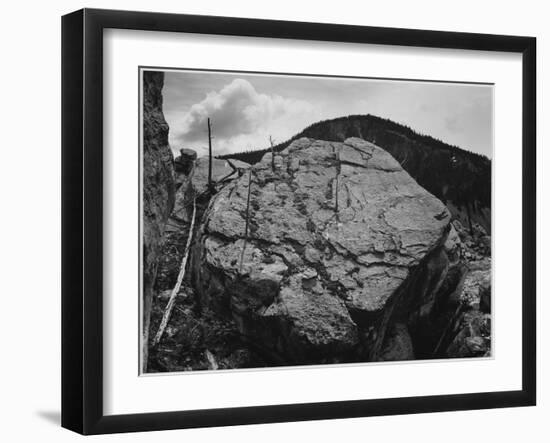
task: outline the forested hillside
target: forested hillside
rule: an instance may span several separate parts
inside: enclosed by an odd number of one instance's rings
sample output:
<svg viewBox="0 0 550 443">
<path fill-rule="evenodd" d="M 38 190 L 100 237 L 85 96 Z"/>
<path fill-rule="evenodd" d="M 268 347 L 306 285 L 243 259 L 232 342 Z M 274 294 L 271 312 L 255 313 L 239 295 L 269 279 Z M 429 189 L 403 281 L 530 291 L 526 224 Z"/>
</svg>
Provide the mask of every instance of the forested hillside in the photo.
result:
<svg viewBox="0 0 550 443">
<path fill-rule="evenodd" d="M 358 137 L 374 143 L 389 152 L 418 183 L 449 206 L 452 212 L 459 218 L 469 224 L 473 220 L 483 225 L 485 229 L 490 230 L 491 184 L 491 160 L 486 157 L 448 144 L 429 136 L 418 133 L 406 126 L 372 115 L 352 115 L 329 120 L 321 121 L 308 127 L 288 140 L 275 146 L 274 151 L 282 151 L 293 141 L 302 137 L 341 142 L 350 137 Z M 252 164 L 257 163 L 270 148 L 260 150 L 242 152 L 219 157 L 238 159 Z"/>
</svg>

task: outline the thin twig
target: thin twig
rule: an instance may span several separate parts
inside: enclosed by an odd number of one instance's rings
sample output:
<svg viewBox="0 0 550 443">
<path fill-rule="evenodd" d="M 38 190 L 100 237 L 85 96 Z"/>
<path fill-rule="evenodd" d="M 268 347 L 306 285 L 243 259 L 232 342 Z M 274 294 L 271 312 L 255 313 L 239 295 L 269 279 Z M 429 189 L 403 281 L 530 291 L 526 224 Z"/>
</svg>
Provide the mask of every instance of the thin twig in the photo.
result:
<svg viewBox="0 0 550 443">
<path fill-rule="evenodd" d="M 232 163 L 228 160 L 226 160 L 229 165 L 233 170 L 229 173 L 220 179 L 214 182 L 212 189 L 208 188 L 201 192 L 200 194 L 196 195 L 197 200 L 198 199 L 204 196 L 212 191 L 217 185 L 221 185 L 225 181 L 229 179 L 233 174 L 237 173 L 237 176 L 240 176 L 239 169 Z M 190 201 L 182 206 L 181 208 L 184 209 L 194 204 L 194 201 Z M 172 215 L 176 220 L 180 221 L 184 221 L 183 219 L 176 217 Z"/>
<path fill-rule="evenodd" d="M 340 155 L 340 151 L 336 152 L 336 157 L 337 163 L 336 167 L 335 186 L 335 211 L 338 215 L 339 209 L 338 195 L 339 189 L 339 177 L 341 170 Z"/>
<path fill-rule="evenodd" d="M 196 212 L 196 197 L 193 201 L 193 210 L 190 228 L 183 258 L 177 280 L 165 309 L 159 328 L 153 342 L 153 346 L 156 346 L 160 341 L 167 325 L 174 305 L 176 297 L 180 290 L 183 279 L 185 275 L 186 266 L 193 234 Z"/>
<path fill-rule="evenodd" d="M 212 153 L 211 132 L 211 122 L 209 117 L 207 121 L 208 127 L 208 133 L 209 153 L 209 158 L 208 179 L 208 187 L 211 188 L 212 186 Z"/>
<path fill-rule="evenodd" d="M 272 172 L 276 171 L 275 170 L 275 163 L 274 158 L 275 154 L 274 149 L 274 141 L 270 134 L 269 138 L 271 149 L 271 154 Z"/>
<path fill-rule="evenodd" d="M 244 243 L 240 259 L 239 274 L 243 273 L 242 272 L 242 269 L 245 250 L 247 243 L 248 238 L 249 222 L 249 208 L 250 204 L 251 184 L 251 175 L 252 171 L 250 168 L 249 172 L 248 189 L 247 201 L 246 212 L 245 228 L 244 239 Z"/>
</svg>

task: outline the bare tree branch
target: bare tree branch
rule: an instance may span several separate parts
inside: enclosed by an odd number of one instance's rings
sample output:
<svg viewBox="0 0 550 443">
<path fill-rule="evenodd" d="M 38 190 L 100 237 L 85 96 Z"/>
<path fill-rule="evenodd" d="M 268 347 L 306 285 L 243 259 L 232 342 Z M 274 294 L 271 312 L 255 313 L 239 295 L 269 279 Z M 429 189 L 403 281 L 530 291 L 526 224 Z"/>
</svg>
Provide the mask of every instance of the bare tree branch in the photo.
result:
<svg viewBox="0 0 550 443">
<path fill-rule="evenodd" d="M 193 199 L 193 210 L 190 228 L 189 229 L 189 233 L 178 277 L 167 304 L 158 330 L 152 344 L 155 346 L 159 343 L 170 318 L 172 310 L 174 306 L 176 297 L 180 290 L 185 274 L 188 257 L 193 234 L 196 212 L 196 198 Z"/>
<path fill-rule="evenodd" d="M 340 153 L 338 150 L 336 153 L 336 159 L 337 163 L 335 181 L 335 211 L 338 215 L 339 209 L 338 193 L 339 191 L 339 177 L 341 170 L 340 157 Z"/>
<path fill-rule="evenodd" d="M 208 188 L 210 189 L 212 186 L 212 148 L 211 123 L 210 119 L 209 117 L 207 121 L 208 127 L 208 132 L 209 152 L 209 160 L 208 179 Z"/>
</svg>

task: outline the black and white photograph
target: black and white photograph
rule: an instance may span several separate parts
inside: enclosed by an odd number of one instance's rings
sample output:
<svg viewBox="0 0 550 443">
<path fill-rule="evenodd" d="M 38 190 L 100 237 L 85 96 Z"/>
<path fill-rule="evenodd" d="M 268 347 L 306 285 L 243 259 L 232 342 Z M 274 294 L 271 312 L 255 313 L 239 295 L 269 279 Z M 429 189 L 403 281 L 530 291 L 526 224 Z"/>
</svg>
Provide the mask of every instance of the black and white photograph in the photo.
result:
<svg viewBox="0 0 550 443">
<path fill-rule="evenodd" d="M 0 442 L 73 443 L 93 435 L 93 442 L 322 443 L 358 438 L 390 443 L 547 442 L 550 388 L 543 374 L 550 370 L 550 324 L 544 317 L 550 310 L 550 253 L 550 156 L 542 141 L 550 139 L 550 89 L 541 83 L 550 77 L 550 26 L 543 2 L 467 1 L 447 6 L 436 0 L 365 2 L 213 0 L 206 2 L 33 0 L 6 3 L 2 28 L 3 58 L 2 252 L 2 422 Z"/>
<path fill-rule="evenodd" d="M 145 68 L 141 69 L 142 172 L 142 373 L 149 373 L 420 360 L 491 357 L 491 161 L 493 149 L 493 84 L 483 84 L 174 69 Z"/>
</svg>

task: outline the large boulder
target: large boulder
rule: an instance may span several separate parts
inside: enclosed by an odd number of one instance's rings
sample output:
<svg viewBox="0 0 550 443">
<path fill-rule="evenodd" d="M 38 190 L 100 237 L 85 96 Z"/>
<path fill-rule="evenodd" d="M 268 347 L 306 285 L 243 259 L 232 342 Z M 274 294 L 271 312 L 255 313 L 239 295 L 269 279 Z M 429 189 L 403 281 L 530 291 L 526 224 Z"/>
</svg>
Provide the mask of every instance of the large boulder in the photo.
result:
<svg viewBox="0 0 550 443">
<path fill-rule="evenodd" d="M 169 129 L 164 117 L 162 109 L 162 91 L 164 80 L 164 72 L 145 71 L 143 75 L 143 285 L 144 308 L 143 313 L 143 369 L 146 370 L 150 315 L 153 292 L 157 271 L 157 265 L 161 248 L 161 242 L 166 222 L 173 208 L 175 196 L 175 186 L 173 164 L 173 157 L 168 142 L 168 133 Z"/>
<path fill-rule="evenodd" d="M 370 360 L 414 358 L 410 340 L 405 325 L 412 314 L 427 315 L 432 308 L 435 296 L 445 277 L 451 260 L 448 256 L 455 239 L 449 239 L 450 215 L 444 204 L 417 184 L 393 157 L 376 145 L 357 138 L 348 139 L 343 143 L 320 141 L 302 138 L 275 155 L 273 170 L 270 153 L 243 175 L 227 184 L 211 201 L 205 213 L 192 258 L 194 283 L 203 303 L 234 319 L 241 332 L 257 345 L 283 356 L 289 363 L 349 361 L 350 356 L 366 356 Z"/>
</svg>

